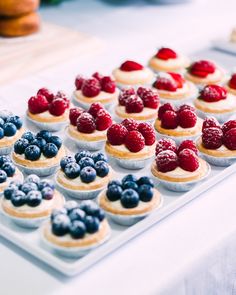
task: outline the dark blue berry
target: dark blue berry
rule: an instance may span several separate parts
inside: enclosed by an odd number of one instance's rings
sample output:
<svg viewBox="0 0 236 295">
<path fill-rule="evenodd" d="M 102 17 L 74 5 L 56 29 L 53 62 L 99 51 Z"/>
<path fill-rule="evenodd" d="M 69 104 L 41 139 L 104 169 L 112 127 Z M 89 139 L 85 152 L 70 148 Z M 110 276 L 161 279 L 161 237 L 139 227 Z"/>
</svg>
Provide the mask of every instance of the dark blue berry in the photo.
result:
<svg viewBox="0 0 236 295">
<path fill-rule="evenodd" d="M 81 170 L 80 175 L 81 181 L 85 183 L 89 183 L 94 181 L 96 177 L 96 170 L 94 168 L 90 167 L 85 167 Z"/>
<path fill-rule="evenodd" d="M 12 162 L 11 161 L 10 157 L 6 155 L 2 155 L 1 157 L 0 155 L 0 169 L 2 167 L 4 163 L 8 162 Z"/>
<path fill-rule="evenodd" d="M 111 201 L 116 201 L 120 199 L 122 195 L 122 193 L 123 191 L 121 186 L 113 184 L 113 185 L 108 186 L 108 188 L 106 192 L 106 194 L 107 198 Z"/>
<path fill-rule="evenodd" d="M 29 145 L 25 150 L 25 158 L 31 161 L 35 161 L 39 159 L 41 155 L 41 151 L 39 147 L 35 145 Z"/>
<path fill-rule="evenodd" d="M 87 157 L 83 157 L 78 163 L 80 166 L 82 170 L 84 167 L 89 167 L 87 166 L 94 167 L 94 162 L 92 158 Z"/>
<path fill-rule="evenodd" d="M 148 186 L 154 187 L 154 185 L 153 181 L 150 177 L 144 176 L 142 177 L 140 177 L 137 182 L 137 183 L 139 186 L 145 184 L 150 185 Z"/>
<path fill-rule="evenodd" d="M 22 136 L 22 138 L 27 139 L 29 143 L 33 141 L 35 138 L 34 134 L 32 132 L 28 131 L 29 132 L 25 132 Z"/>
<path fill-rule="evenodd" d="M 51 143 L 55 144 L 56 145 L 58 149 L 60 149 L 62 145 L 62 139 L 61 141 L 60 137 L 56 136 L 52 136 L 50 137 L 48 142 Z"/>
<path fill-rule="evenodd" d="M 37 207 L 42 201 L 42 195 L 40 191 L 31 191 L 25 196 L 27 197 L 26 202 L 27 200 L 27 205 L 31 207 Z"/>
<path fill-rule="evenodd" d="M 41 192 L 43 199 L 47 200 L 51 200 L 52 199 L 54 195 L 54 191 L 53 189 L 49 187 L 45 187 Z"/>
<path fill-rule="evenodd" d="M 43 148 L 43 155 L 47 158 L 52 158 L 56 156 L 58 152 L 58 149 L 56 145 L 52 143 L 47 143 Z"/>
<path fill-rule="evenodd" d="M 139 187 L 139 196 L 140 200 L 144 202 L 148 202 L 152 200 L 153 196 L 153 189 L 150 185 L 144 184 Z"/>
<path fill-rule="evenodd" d="M 122 183 L 122 184 L 128 181 L 136 182 L 137 181 L 137 177 L 135 175 L 130 174 L 126 175 L 124 178 L 123 176 Z"/>
<path fill-rule="evenodd" d="M 5 199 L 10 200 L 11 200 L 13 194 L 17 192 L 17 187 L 9 187 L 11 186 L 7 187 L 4 191 L 4 195 Z"/>
<path fill-rule="evenodd" d="M 70 226 L 70 235 L 75 239 L 79 239 L 84 237 L 86 233 L 86 228 L 85 224 L 81 221 L 77 221 L 77 220 L 73 222 L 72 223 Z"/>
<path fill-rule="evenodd" d="M 36 184 L 32 182 L 25 182 L 21 185 L 21 189 L 20 187 L 21 191 L 22 191 L 26 194 L 27 194 L 31 191 L 37 191 L 38 189 L 38 188 L 37 184 Z"/>
<path fill-rule="evenodd" d="M 15 173 L 16 169 L 15 165 L 11 162 L 6 162 L 2 165 L 1 169 L 5 171 L 8 177 L 12 177 Z"/>
<path fill-rule="evenodd" d="M 69 217 L 67 215 L 63 214 L 57 214 L 52 220 L 52 232 L 57 236 L 63 236 L 69 232 L 70 227 L 71 223 Z"/>
<path fill-rule="evenodd" d="M 77 208 L 72 209 L 70 212 L 69 217 L 71 221 L 73 221 L 77 220 L 82 221 L 84 220 L 86 215 L 84 211 L 77 207 Z"/>
<path fill-rule="evenodd" d="M 107 162 L 107 158 L 106 155 L 100 152 L 95 152 L 97 153 L 94 153 L 93 152 L 92 157 L 95 163 L 99 161 L 103 161 Z"/>
<path fill-rule="evenodd" d="M 40 137 L 44 139 L 48 142 L 49 142 L 49 138 L 50 139 L 52 135 L 51 132 L 50 132 L 46 130 L 41 130 L 41 131 L 37 133 L 36 137 Z"/>
<path fill-rule="evenodd" d="M 17 130 L 16 126 L 12 123 L 5 123 L 3 127 L 4 131 L 4 135 L 8 137 L 14 136 L 16 134 Z"/>
<path fill-rule="evenodd" d="M 75 159 L 77 163 L 83 158 L 86 157 L 92 157 L 91 153 L 88 151 L 82 151 L 75 154 Z"/>
<path fill-rule="evenodd" d="M 74 157 L 70 156 L 66 156 L 62 158 L 60 162 L 60 166 L 63 171 L 64 171 L 65 168 L 67 164 L 75 162 L 75 161 Z"/>
<path fill-rule="evenodd" d="M 120 200 L 123 207 L 126 208 L 134 208 L 138 206 L 139 202 L 139 196 L 137 192 L 135 190 L 131 189 L 127 189 L 123 191 L 122 195 Z"/>
<path fill-rule="evenodd" d="M 40 179 L 37 175 L 33 174 L 30 175 L 29 175 L 25 178 L 25 182 L 30 182 L 31 183 L 32 182 L 38 185 L 40 183 Z"/>
<path fill-rule="evenodd" d="M 103 177 L 107 176 L 109 172 L 109 168 L 108 164 L 104 161 L 98 161 L 98 163 L 97 161 L 95 165 L 95 169 L 97 173 L 97 174 L 99 177 Z"/>
<path fill-rule="evenodd" d="M 65 175 L 69 178 L 72 179 L 73 179 L 77 178 L 80 174 L 80 167 L 76 162 L 72 162 L 68 164 L 67 164 L 64 170 Z"/>
<path fill-rule="evenodd" d="M 67 210 L 63 207 L 59 209 L 53 209 L 50 217 L 52 221 L 57 215 L 58 215 L 62 214 L 67 215 Z"/>
<path fill-rule="evenodd" d="M 9 184 L 10 187 L 16 187 L 17 189 L 21 189 L 22 183 L 22 181 L 18 179 L 16 179 L 12 180 Z"/>
<path fill-rule="evenodd" d="M 97 232 L 99 229 L 99 225 L 100 223 L 98 218 L 96 217 L 90 216 L 86 216 L 85 219 L 85 224 L 87 232 L 91 234 Z"/>
<path fill-rule="evenodd" d="M 122 187 L 122 183 L 118 180 L 113 180 L 108 183 L 108 187 L 112 185 L 117 185 L 121 187 Z"/>
<path fill-rule="evenodd" d="M 38 188 L 40 191 L 44 189 L 45 187 L 49 187 L 54 190 L 55 188 L 53 181 L 48 179 L 43 179 L 45 180 L 41 180 L 38 184 Z"/>
<path fill-rule="evenodd" d="M 17 140 L 14 145 L 14 149 L 15 153 L 20 154 L 24 154 L 25 150 L 29 144 L 29 141 L 28 140 L 24 138 L 21 138 Z"/>
<path fill-rule="evenodd" d="M 23 194 L 25 193 L 21 191 L 17 191 L 12 195 L 11 200 L 12 204 L 16 207 L 19 207 L 25 205 L 26 203 L 27 198 L 25 194 Z"/>
<path fill-rule="evenodd" d="M 84 202 L 80 204 L 80 208 L 88 215 L 95 217 L 97 217 L 101 222 L 105 217 L 104 211 L 97 205 L 97 204 L 92 201 L 87 200 L 89 201 L 84 201 Z"/>
<path fill-rule="evenodd" d="M 76 201 L 72 200 L 71 201 L 67 201 L 64 206 L 65 210 L 66 209 L 68 213 L 68 215 L 71 211 L 72 210 L 79 207 L 78 203 Z"/>
<path fill-rule="evenodd" d="M 5 171 L 1 170 L 0 171 L 0 183 L 4 183 L 7 179 L 7 175 Z"/>
<path fill-rule="evenodd" d="M 2 129 L 5 122 L 3 118 L 1 116 L 0 119 L 0 126 Z"/>
<path fill-rule="evenodd" d="M 22 127 L 23 123 L 20 117 L 18 116 L 11 116 L 7 118 L 6 122 L 9 123 L 13 123 L 16 127 L 18 130 Z"/>
<path fill-rule="evenodd" d="M 47 143 L 46 140 L 41 137 L 37 137 L 39 138 L 35 138 L 31 143 L 32 145 L 36 145 L 37 146 L 42 150 L 43 148 L 46 144 Z"/>
<path fill-rule="evenodd" d="M 0 138 L 1 140 L 4 136 L 4 130 L 1 126 L 0 128 Z"/>
<path fill-rule="evenodd" d="M 135 190 L 138 191 L 138 186 L 135 182 L 131 181 L 128 181 L 124 182 L 122 186 L 124 190 L 130 188 Z"/>
</svg>

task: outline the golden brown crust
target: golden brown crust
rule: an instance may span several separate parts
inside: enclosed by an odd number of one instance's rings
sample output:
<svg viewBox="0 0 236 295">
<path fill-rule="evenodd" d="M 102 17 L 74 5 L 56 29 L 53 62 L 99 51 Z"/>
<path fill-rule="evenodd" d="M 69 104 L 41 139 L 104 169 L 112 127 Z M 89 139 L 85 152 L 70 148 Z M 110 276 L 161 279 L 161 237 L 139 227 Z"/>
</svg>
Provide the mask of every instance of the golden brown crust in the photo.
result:
<svg viewBox="0 0 236 295">
<path fill-rule="evenodd" d="M 157 71 L 176 71 L 186 68 L 189 64 L 187 61 L 185 64 L 181 65 L 182 66 L 176 64 L 176 65 L 167 66 L 158 64 L 158 60 L 160 60 L 154 56 L 149 60 L 149 66 L 153 69 Z"/>
<path fill-rule="evenodd" d="M 176 91 L 170 92 L 172 91 L 162 91 L 155 88 L 153 89 L 157 90 L 160 97 L 165 99 L 176 100 L 176 99 L 180 100 L 185 99 L 191 95 L 194 89 L 192 83 L 188 81 L 186 81 L 187 88 L 185 93 L 179 93 Z"/>
<path fill-rule="evenodd" d="M 51 123 L 64 122 L 68 121 L 69 111 L 68 109 L 63 115 L 59 116 L 42 117 L 41 118 L 40 114 L 33 114 L 28 111 L 27 112 L 28 117 L 33 120 L 38 122 L 47 123 Z"/>
<path fill-rule="evenodd" d="M 206 77 L 207 78 L 202 78 L 192 75 L 188 72 L 186 72 L 185 77 L 188 80 L 194 83 L 195 84 L 204 84 L 202 85 L 209 84 L 216 84 L 221 82 L 222 81 L 224 77 L 224 74 L 221 70 L 221 74 L 220 77 L 216 79 L 217 78 L 213 79 L 210 79 Z"/>
<path fill-rule="evenodd" d="M 15 135 L 11 137 L 7 137 L 5 136 L 4 138 L 0 139 L 0 147 L 8 147 L 12 146 L 15 142 L 15 141 L 19 139 L 25 131 L 24 128 L 22 128 L 18 130 L 17 131 Z"/>
<path fill-rule="evenodd" d="M 149 202 L 143 203 L 142 202 L 143 206 L 139 206 L 135 208 L 131 208 L 127 209 L 122 207 L 118 209 L 117 207 L 112 206 L 112 202 L 107 199 L 106 194 L 106 190 L 104 190 L 101 194 L 99 199 L 99 203 L 100 207 L 106 211 L 107 211 L 114 214 L 130 216 L 128 215 L 135 215 L 144 214 L 150 212 L 159 206 L 161 202 L 161 196 L 159 192 L 155 189 L 154 190 L 154 194 L 152 200 Z"/>
<path fill-rule="evenodd" d="M 199 150 L 201 152 L 208 155 L 216 157 L 236 157 L 236 150 L 230 150 L 225 147 L 225 150 L 217 150 L 207 149 L 203 146 L 201 138 L 199 138 L 199 140 L 197 142 L 197 147 Z"/>
<path fill-rule="evenodd" d="M 58 246 L 70 248 L 77 247 L 87 247 L 95 245 L 102 241 L 109 235 L 110 231 L 110 227 L 106 219 L 104 219 L 100 224 L 100 226 L 99 231 L 93 234 L 89 234 L 84 237 L 85 238 L 79 239 L 73 239 L 69 237 L 67 240 L 65 236 L 61 237 L 56 236 L 52 233 L 50 224 L 48 222 L 43 229 L 43 234 L 46 239 L 47 240 L 53 244 L 57 245 Z"/>
<path fill-rule="evenodd" d="M 156 118 L 157 114 L 157 109 L 153 109 L 149 108 L 150 112 L 148 113 L 145 112 L 146 107 L 145 109 L 144 107 L 144 111 L 143 111 L 139 113 L 129 113 L 125 112 L 119 105 L 115 107 L 115 112 L 117 115 L 118 116 L 123 119 L 130 118 L 140 121 L 151 120 Z"/>
<path fill-rule="evenodd" d="M 101 141 L 105 141 L 106 139 L 106 131 L 105 133 L 102 131 L 96 131 L 92 133 L 87 134 L 85 133 L 79 132 L 76 127 L 70 124 L 67 130 L 68 134 L 73 138 L 82 141 L 87 141 L 92 142 Z"/>
<path fill-rule="evenodd" d="M 29 13 L 38 9 L 39 5 L 39 0 L 1 0 L 0 3 L 0 15 L 3 16 L 15 16 L 13 17 L 18 16 Z"/>
<path fill-rule="evenodd" d="M 77 90 L 75 91 L 74 92 L 74 96 L 76 100 L 80 102 L 80 101 L 89 104 L 91 104 L 95 102 L 99 102 L 103 104 L 107 104 L 112 102 L 118 99 L 119 92 L 117 89 L 114 93 L 108 94 L 107 92 L 104 98 L 102 98 L 99 95 L 94 97 L 87 97 L 82 94 L 81 90 Z"/>
<path fill-rule="evenodd" d="M 199 99 L 196 99 L 194 102 L 194 106 L 198 109 L 203 112 L 215 114 L 214 113 L 220 114 L 225 113 L 232 112 L 236 111 L 236 106 L 232 108 L 233 107 L 229 108 L 227 108 L 221 109 L 223 108 L 215 109 L 214 110 L 205 106 L 202 106 Z M 236 98 L 235 99 L 236 101 Z"/>
</svg>

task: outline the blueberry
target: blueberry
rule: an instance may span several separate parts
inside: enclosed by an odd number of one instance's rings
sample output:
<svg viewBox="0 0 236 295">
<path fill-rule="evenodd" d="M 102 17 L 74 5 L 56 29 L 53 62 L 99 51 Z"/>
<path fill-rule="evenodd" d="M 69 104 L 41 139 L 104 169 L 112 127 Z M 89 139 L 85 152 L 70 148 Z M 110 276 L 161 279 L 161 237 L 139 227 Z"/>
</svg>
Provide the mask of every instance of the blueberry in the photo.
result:
<svg viewBox="0 0 236 295">
<path fill-rule="evenodd" d="M 42 195 L 40 191 L 31 191 L 25 196 L 27 197 L 26 201 L 28 206 L 33 207 L 37 207 L 42 201 Z"/>
<path fill-rule="evenodd" d="M 21 138 L 17 140 L 14 145 L 14 149 L 15 153 L 20 154 L 24 154 L 25 150 L 29 144 L 29 141 L 28 140 L 24 138 Z"/>
<path fill-rule="evenodd" d="M 108 164 L 104 161 L 98 161 L 98 163 L 97 161 L 95 165 L 95 169 L 97 173 L 97 174 L 99 177 L 103 177 L 107 176 L 109 172 L 109 168 Z"/>
<path fill-rule="evenodd" d="M 75 162 L 75 161 L 74 157 L 70 156 L 65 156 L 61 159 L 60 164 L 60 166 L 63 171 L 64 171 L 65 168 L 67 164 Z"/>
<path fill-rule="evenodd" d="M 29 175 L 25 178 L 25 182 L 30 182 L 31 183 L 32 182 L 38 185 L 40 183 L 40 179 L 37 175 L 33 174 L 30 175 Z"/>
<path fill-rule="evenodd" d="M 120 200 L 123 207 L 126 208 L 134 208 L 138 206 L 139 200 L 139 196 L 137 192 L 135 190 L 131 189 L 127 189 L 123 191 L 122 195 Z"/>
<path fill-rule="evenodd" d="M 31 143 L 32 145 L 36 145 L 37 146 L 42 150 L 43 148 L 46 144 L 47 143 L 46 140 L 41 137 L 37 137 L 39 138 L 35 138 Z"/>
<path fill-rule="evenodd" d="M 15 173 L 16 169 L 15 165 L 11 162 L 6 162 L 2 165 L 1 169 L 5 171 L 8 177 L 12 177 Z"/>
<path fill-rule="evenodd" d="M 52 158 L 56 156 L 58 152 L 58 149 L 56 145 L 52 143 L 47 143 L 43 148 L 43 155 L 47 158 Z"/>
<path fill-rule="evenodd" d="M 41 131 L 37 133 L 36 137 L 40 137 L 46 140 L 46 142 L 48 142 L 52 135 L 51 132 L 50 132 L 46 130 L 41 130 Z"/>
<path fill-rule="evenodd" d="M 41 155 L 41 151 L 39 147 L 35 145 L 29 145 L 25 150 L 25 158 L 31 161 L 35 161 L 39 159 Z"/>
<path fill-rule="evenodd" d="M 71 179 L 73 179 L 77 178 L 80 174 L 80 167 L 76 162 L 72 162 L 68 164 L 65 167 L 64 172 L 67 177 Z"/>
<path fill-rule="evenodd" d="M 53 209 L 50 217 L 52 221 L 57 215 L 63 214 L 61 215 L 67 215 L 67 210 L 65 208 L 62 208 L 58 209 Z"/>
<path fill-rule="evenodd" d="M 55 144 L 56 145 L 58 149 L 60 149 L 62 145 L 62 139 L 61 141 L 60 137 L 56 136 L 51 136 L 48 142 L 51 143 Z"/>
<path fill-rule="evenodd" d="M 10 200 L 11 200 L 11 199 L 13 195 L 13 194 L 17 192 L 17 187 L 9 187 L 11 186 L 7 187 L 4 191 L 4 195 L 5 199 Z"/>
<path fill-rule="evenodd" d="M 67 215 L 63 214 L 57 214 L 52 220 L 52 232 L 57 236 L 63 236 L 69 232 L 70 227 L 71 223 L 69 217 Z"/>
<path fill-rule="evenodd" d="M 128 181 L 124 182 L 122 186 L 124 190 L 130 188 L 135 190 L 138 191 L 138 186 L 135 182 L 131 181 Z"/>
<path fill-rule="evenodd" d="M 97 153 L 93 153 L 92 156 L 93 159 L 95 163 L 99 161 L 103 161 L 107 162 L 107 157 L 105 156 L 106 155 L 100 152 L 95 152 Z"/>
<path fill-rule="evenodd" d="M 5 171 L 1 170 L 0 171 L 0 183 L 4 183 L 7 179 L 7 175 Z"/>
<path fill-rule="evenodd" d="M 22 206 L 26 204 L 27 198 L 25 194 L 24 193 L 24 192 L 18 190 L 17 192 L 16 190 L 16 192 L 12 194 L 11 200 L 12 204 L 16 207 L 18 207 Z"/>
<path fill-rule="evenodd" d="M 4 130 L 1 126 L 0 128 L 0 138 L 1 140 L 4 136 Z"/>
<path fill-rule="evenodd" d="M 16 187 L 17 189 L 21 189 L 22 183 L 22 181 L 18 179 L 13 179 L 15 180 L 10 181 L 9 186 L 12 187 Z"/>
<path fill-rule="evenodd" d="M 90 216 L 86 216 L 85 219 L 85 224 L 87 232 L 91 234 L 97 232 L 99 229 L 99 225 L 100 223 L 98 218 Z"/>
<path fill-rule="evenodd" d="M 97 204 L 92 201 L 86 201 L 80 205 L 80 207 L 87 215 L 91 216 L 96 217 L 101 221 L 105 218 L 105 216 L 104 212 Z"/>
<path fill-rule="evenodd" d="M 43 199 L 46 200 L 51 200 L 53 198 L 54 194 L 54 190 L 49 187 L 46 187 L 41 191 Z"/>
<path fill-rule="evenodd" d="M 78 203 L 76 201 L 72 200 L 71 201 L 67 201 L 64 206 L 64 207 L 67 211 L 69 214 L 71 211 L 72 210 L 79 207 Z"/>
<path fill-rule="evenodd" d="M 130 174 L 126 175 L 124 178 L 123 176 L 122 183 L 122 184 L 128 181 L 136 182 L 137 181 L 137 177 L 135 175 Z"/>
<path fill-rule="evenodd" d="M 54 190 L 55 188 L 53 181 L 48 179 L 43 179 L 45 180 L 41 180 L 38 184 L 38 188 L 40 191 L 44 189 L 45 187 L 49 187 Z"/>
<path fill-rule="evenodd" d="M 13 123 L 16 127 L 18 130 L 22 127 L 23 123 L 20 117 L 18 116 L 11 116 L 7 118 L 6 122 L 9 123 Z"/>
<path fill-rule="evenodd" d="M 121 186 L 113 184 L 113 185 L 108 186 L 108 188 L 106 192 L 106 194 L 107 198 L 111 201 L 116 201 L 120 199 L 122 195 L 123 190 L 122 190 Z"/>
<path fill-rule="evenodd" d="M 139 196 L 140 200 L 144 202 L 148 202 L 152 200 L 153 196 L 153 189 L 150 185 L 144 184 L 139 187 Z"/>
<path fill-rule="evenodd" d="M 8 162 L 12 162 L 11 161 L 10 157 L 6 155 L 2 155 L 1 157 L 0 155 L 0 169 L 2 167 L 4 163 Z"/>
<path fill-rule="evenodd" d="M 34 134 L 32 132 L 28 131 L 29 132 L 25 132 L 22 136 L 22 138 L 27 139 L 29 143 L 33 141 L 35 138 Z"/>
<path fill-rule="evenodd" d="M 78 220 L 83 221 L 86 215 L 85 212 L 78 207 L 73 209 L 70 212 L 69 217 L 71 221 L 73 221 Z"/>
<path fill-rule="evenodd" d="M 37 184 L 36 184 L 32 182 L 24 182 L 21 187 L 21 191 L 22 191 L 26 194 L 27 194 L 31 191 L 37 191 L 38 189 L 38 188 Z"/>
<path fill-rule="evenodd" d="M 87 166 L 94 167 L 94 162 L 92 158 L 87 157 L 83 157 L 78 163 L 80 166 L 82 170 L 84 167 L 89 167 Z"/>
<path fill-rule="evenodd" d="M 5 122 L 3 118 L 1 116 L 0 119 L 0 126 L 2 129 Z"/>
<path fill-rule="evenodd" d="M 94 168 L 90 167 L 85 167 L 81 170 L 80 175 L 81 181 L 85 183 L 89 183 L 94 181 L 96 177 L 96 170 Z"/>
<path fill-rule="evenodd" d="M 5 123 L 3 127 L 4 131 L 4 135 L 8 137 L 14 136 L 16 134 L 17 130 L 16 126 L 12 123 Z"/>
<path fill-rule="evenodd" d="M 70 226 L 70 235 L 75 239 L 79 239 L 84 237 L 86 233 L 86 228 L 85 224 L 81 221 L 77 221 L 77 220 L 73 222 L 72 223 Z"/>
<path fill-rule="evenodd" d="M 86 157 L 91 157 L 92 156 L 90 152 L 88 151 L 82 151 L 80 152 L 75 154 L 75 159 L 77 163 L 83 158 Z"/>
<path fill-rule="evenodd" d="M 113 180 L 108 183 L 108 187 L 112 185 L 117 185 L 121 187 L 122 187 L 122 185 L 120 181 L 118 180 Z"/>
<path fill-rule="evenodd" d="M 138 185 L 140 186 L 144 184 L 146 184 L 152 187 L 154 187 L 154 185 L 153 181 L 150 177 L 144 176 L 142 177 L 140 177 L 137 182 Z"/>
</svg>

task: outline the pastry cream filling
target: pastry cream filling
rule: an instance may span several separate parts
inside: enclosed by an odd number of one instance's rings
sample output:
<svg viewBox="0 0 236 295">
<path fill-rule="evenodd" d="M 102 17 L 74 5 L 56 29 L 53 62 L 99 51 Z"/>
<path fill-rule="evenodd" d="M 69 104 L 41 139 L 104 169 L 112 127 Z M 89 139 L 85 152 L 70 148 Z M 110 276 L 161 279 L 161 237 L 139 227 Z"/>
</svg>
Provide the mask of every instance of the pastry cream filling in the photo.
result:
<svg viewBox="0 0 236 295">
<path fill-rule="evenodd" d="M 171 71 L 171 68 L 179 68 L 187 66 L 189 63 L 188 58 L 182 55 L 178 55 L 177 58 L 172 58 L 167 60 L 163 60 L 158 58 L 154 56 L 151 60 L 152 64 L 152 66 L 156 67 L 169 68 Z"/>
<path fill-rule="evenodd" d="M 143 70 L 131 71 L 129 72 L 123 71 L 118 68 L 113 71 L 113 74 L 116 80 L 121 83 L 133 84 L 144 83 L 150 83 L 153 78 L 153 74 L 151 70 L 147 68 L 141 69 Z"/>
<path fill-rule="evenodd" d="M 116 146 L 111 146 L 114 148 L 119 151 L 131 153 L 133 154 L 133 153 L 129 151 L 125 145 L 118 145 Z M 153 150 L 153 146 L 154 145 L 150 146 L 145 145 L 143 149 L 140 151 L 134 154 L 136 155 L 140 154 L 144 152 L 148 152 Z"/>
<path fill-rule="evenodd" d="M 181 178 L 192 177 L 196 176 L 196 178 L 199 174 L 199 171 L 203 169 L 201 162 L 202 161 L 199 161 L 199 165 L 198 169 L 192 172 L 188 171 L 185 170 L 180 167 L 178 167 L 171 171 L 164 173 L 170 177 L 177 178 Z"/>
<path fill-rule="evenodd" d="M 137 113 L 127 113 L 125 107 L 125 106 L 118 105 L 116 108 L 116 110 L 118 114 L 121 113 L 125 113 L 130 115 L 131 117 L 134 114 L 139 114 L 143 116 L 148 116 L 154 114 L 152 113 L 156 113 L 157 109 L 155 109 L 144 107 L 142 111 L 143 112 Z"/>
<path fill-rule="evenodd" d="M 229 93 L 228 92 L 227 98 L 216 102 L 207 102 L 201 99 L 199 99 L 197 100 L 197 104 L 203 107 L 205 107 L 212 110 L 227 109 L 234 109 L 236 106 L 236 97 L 233 95 Z"/>
<path fill-rule="evenodd" d="M 206 75 L 208 76 L 204 78 L 203 78 L 196 76 L 195 76 L 190 73 L 186 73 L 187 78 L 189 76 L 193 77 L 197 79 L 202 83 L 209 83 L 217 81 L 222 80 L 224 72 L 223 74 L 223 71 L 221 69 L 217 68 L 214 73 Z"/>
<path fill-rule="evenodd" d="M 46 118 L 44 119 L 54 118 L 58 117 L 58 119 L 66 116 L 69 114 L 69 109 L 68 109 L 60 116 L 55 116 L 49 113 L 51 112 L 47 111 L 34 115 L 34 116 L 38 116 L 37 117 L 42 119 Z"/>
<path fill-rule="evenodd" d="M 199 118 L 197 118 L 197 121 L 194 127 L 186 128 L 182 128 L 182 127 L 178 125 L 178 127 L 174 129 L 163 129 L 169 131 L 171 131 L 172 130 L 182 132 L 194 131 L 194 130 L 198 131 L 202 130 L 200 128 L 203 120 Z"/>
<path fill-rule="evenodd" d="M 102 131 L 96 130 L 95 130 L 91 133 L 85 133 L 78 131 L 77 127 L 71 124 L 70 123 L 68 131 L 70 131 L 70 135 L 73 136 L 74 132 L 75 133 L 79 135 L 79 134 L 91 137 L 103 136 L 105 137 L 107 133 L 107 129 Z"/>
<path fill-rule="evenodd" d="M 110 206 L 114 208 L 114 209 L 121 210 L 130 211 L 130 209 L 128 208 L 123 207 L 120 200 L 116 200 L 118 201 L 109 201 Z M 141 209 L 145 209 L 147 206 L 147 202 L 144 202 L 140 200 L 138 204 L 137 208 Z"/>
<path fill-rule="evenodd" d="M 116 97 L 119 93 L 120 92 L 116 89 L 114 93 L 110 93 L 102 91 L 100 91 L 100 92 L 97 96 L 93 97 L 88 97 L 84 96 L 81 90 L 76 90 L 74 93 L 74 94 L 78 100 L 83 99 L 83 98 L 87 99 L 91 101 L 95 100 L 97 101 L 110 100 Z"/>
</svg>

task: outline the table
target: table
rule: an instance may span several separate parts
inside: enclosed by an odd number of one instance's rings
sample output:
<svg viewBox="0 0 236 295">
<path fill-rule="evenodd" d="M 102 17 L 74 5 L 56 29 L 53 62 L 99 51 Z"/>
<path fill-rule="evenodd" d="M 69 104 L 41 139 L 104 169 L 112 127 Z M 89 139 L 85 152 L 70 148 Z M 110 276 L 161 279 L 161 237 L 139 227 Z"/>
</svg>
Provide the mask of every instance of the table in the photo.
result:
<svg viewBox="0 0 236 295">
<path fill-rule="evenodd" d="M 236 229 L 235 214 L 236 200 L 234 190 L 236 175 L 232 175 L 177 212 L 173 214 L 92 267 L 78 277 L 67 279 L 1 238 L 0 239 L 0 294 L 8 295 L 19 294 L 29 295 L 66 294 L 152 294 L 198 294 L 236 294 L 235 278 L 236 270 L 235 262 Z M 75 28 L 89 34 L 94 34 L 104 40 L 106 47 L 104 53 L 81 60 L 79 58 L 54 68 L 46 70 L 26 79 L 18 81 L 0 88 L 0 108 L 7 105 L 23 114 L 27 98 L 44 85 L 56 90 L 60 88 L 70 93 L 72 89 L 74 76 L 80 72 L 90 73 L 96 70 L 108 72 L 126 58 L 131 58 L 145 62 L 154 52 L 157 46 L 164 45 L 173 46 L 187 53 L 194 52 L 201 56 L 200 50 L 208 47 L 210 40 L 229 33 L 235 22 L 235 14 L 236 4 L 234 0 L 220 1 L 217 5 L 215 0 L 197 0 L 185 5 L 164 6 L 144 5 L 144 1 L 131 1 L 133 5 L 114 6 L 105 1 L 89 1 L 69 1 L 56 8 L 43 8 L 41 12 L 44 19 Z M 218 57 L 219 53 L 206 52 L 208 56 Z M 225 55 L 224 64 L 229 65 L 230 59 Z"/>
</svg>

